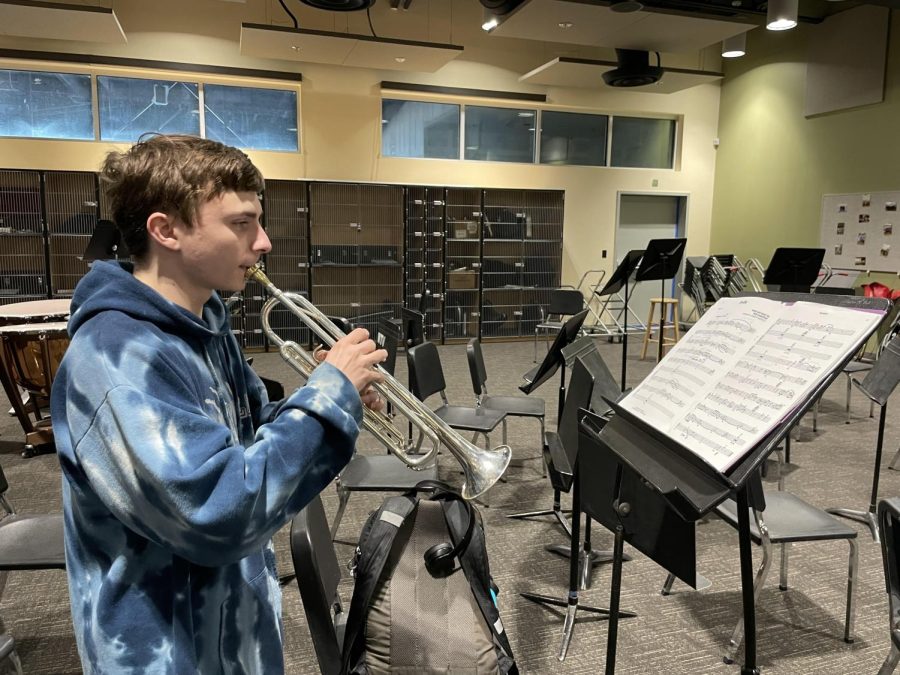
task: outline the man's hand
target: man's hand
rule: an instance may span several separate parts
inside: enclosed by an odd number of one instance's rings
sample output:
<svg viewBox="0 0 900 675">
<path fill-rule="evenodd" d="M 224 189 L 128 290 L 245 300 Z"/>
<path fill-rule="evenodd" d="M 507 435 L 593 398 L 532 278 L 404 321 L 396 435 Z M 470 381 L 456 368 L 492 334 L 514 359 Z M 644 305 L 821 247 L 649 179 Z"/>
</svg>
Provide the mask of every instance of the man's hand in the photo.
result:
<svg viewBox="0 0 900 675">
<path fill-rule="evenodd" d="M 370 388 L 370 384 L 383 382 L 384 376 L 373 367 L 387 359 L 387 351 L 383 349 L 377 349 L 374 341 L 370 339 L 368 331 L 362 328 L 356 328 L 347 335 L 334 343 L 324 356 L 324 361 L 334 366 L 343 372 L 361 395 L 364 404 L 374 409 L 373 405 L 378 405 L 375 400 L 377 394 Z"/>
</svg>

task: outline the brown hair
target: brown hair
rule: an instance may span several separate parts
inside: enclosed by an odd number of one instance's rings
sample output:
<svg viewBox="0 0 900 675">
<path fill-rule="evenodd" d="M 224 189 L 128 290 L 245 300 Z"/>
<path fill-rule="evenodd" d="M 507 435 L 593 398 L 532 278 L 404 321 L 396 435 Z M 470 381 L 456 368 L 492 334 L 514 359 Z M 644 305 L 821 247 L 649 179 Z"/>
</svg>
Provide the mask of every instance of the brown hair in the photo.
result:
<svg viewBox="0 0 900 675">
<path fill-rule="evenodd" d="M 125 152 L 110 152 L 101 166 L 100 179 L 110 203 L 112 216 L 132 256 L 140 261 L 148 251 L 147 219 L 155 211 L 178 217 L 189 226 L 193 225 L 198 206 L 228 191 L 244 191 L 261 192 L 265 186 L 262 175 L 242 151 L 215 141 L 186 135 L 156 135 L 140 140 Z"/>
</svg>

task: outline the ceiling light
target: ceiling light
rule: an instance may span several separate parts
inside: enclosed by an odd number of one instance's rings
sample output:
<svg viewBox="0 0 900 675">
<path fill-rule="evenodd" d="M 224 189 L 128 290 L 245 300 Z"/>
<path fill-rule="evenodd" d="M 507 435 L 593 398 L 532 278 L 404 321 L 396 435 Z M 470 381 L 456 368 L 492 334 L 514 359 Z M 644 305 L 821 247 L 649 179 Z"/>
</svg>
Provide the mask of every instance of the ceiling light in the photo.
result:
<svg viewBox="0 0 900 675">
<path fill-rule="evenodd" d="M 499 24 L 499 19 L 495 16 L 489 16 L 491 17 L 486 17 L 481 27 L 483 31 L 489 32 L 496 28 Z"/>
<path fill-rule="evenodd" d="M 721 56 L 727 58 L 734 58 L 744 56 L 746 52 L 746 32 L 726 38 L 722 43 L 722 49 Z"/>
<path fill-rule="evenodd" d="M 564 29 L 569 29 L 573 27 L 574 27 L 574 23 L 568 21 L 558 22 L 558 27 Z"/>
<path fill-rule="evenodd" d="M 798 15 L 798 0 L 769 0 L 767 12 L 767 29 L 775 31 L 787 30 L 796 27 Z"/>
</svg>

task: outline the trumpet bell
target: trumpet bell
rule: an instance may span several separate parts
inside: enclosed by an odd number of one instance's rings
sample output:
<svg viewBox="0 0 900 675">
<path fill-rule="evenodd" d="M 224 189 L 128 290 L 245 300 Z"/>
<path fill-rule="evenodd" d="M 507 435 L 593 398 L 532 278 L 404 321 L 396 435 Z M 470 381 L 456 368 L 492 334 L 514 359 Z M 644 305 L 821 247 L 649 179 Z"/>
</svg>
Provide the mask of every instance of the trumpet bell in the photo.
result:
<svg viewBox="0 0 900 675">
<path fill-rule="evenodd" d="M 512 453 L 509 446 L 503 445 L 490 450 L 484 450 L 476 447 L 477 456 L 472 457 L 470 462 L 456 457 L 462 467 L 465 480 L 461 493 L 462 497 L 467 500 L 475 499 L 489 490 L 502 476 L 508 467 L 511 460 Z"/>
</svg>

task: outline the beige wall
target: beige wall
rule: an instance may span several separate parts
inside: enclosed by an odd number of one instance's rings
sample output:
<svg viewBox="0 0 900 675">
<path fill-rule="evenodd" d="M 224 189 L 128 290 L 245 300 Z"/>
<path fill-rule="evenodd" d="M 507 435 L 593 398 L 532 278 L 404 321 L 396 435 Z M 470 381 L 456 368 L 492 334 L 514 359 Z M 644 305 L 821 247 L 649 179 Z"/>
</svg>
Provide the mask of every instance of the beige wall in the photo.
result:
<svg viewBox="0 0 900 675">
<path fill-rule="evenodd" d="M 734 252 L 743 257 L 758 257 L 765 266 L 777 246 L 818 246 L 822 199 L 824 194 L 892 190 L 900 189 L 900 136 L 897 132 L 900 105 L 900 15 L 894 11 L 890 29 L 884 103 L 807 118 L 803 114 L 806 79 L 807 44 L 816 27 L 805 25 L 784 35 L 756 29 L 748 35 L 748 56 L 727 62 L 721 100 L 720 137 L 716 169 L 711 245 L 714 252 Z M 858 281 L 863 284 L 876 279 L 898 288 L 900 283 L 895 276 L 863 274 Z"/>
<path fill-rule="evenodd" d="M 609 54 L 474 35 L 475 46 L 435 74 L 412 74 L 243 58 L 238 51 L 240 21 L 287 23 L 276 3 L 250 0 L 246 5 L 212 0 L 142 2 L 123 0 L 114 7 L 129 38 L 127 47 L 0 38 L 0 47 L 90 53 L 128 57 L 302 72 L 301 111 L 301 153 L 250 152 L 267 177 L 560 189 L 566 190 L 563 281 L 574 284 L 587 268 L 612 268 L 617 196 L 620 191 L 688 194 L 687 230 L 690 255 L 709 252 L 715 153 L 712 140 L 718 135 L 719 86 L 706 84 L 671 95 L 616 91 L 599 83 L 591 89 L 532 88 L 518 83 L 519 75 L 562 53 L 610 58 Z M 591 112 L 662 114 L 680 119 L 676 170 L 613 169 L 580 167 L 550 167 L 510 163 L 382 158 L 380 154 L 381 80 L 410 81 L 436 85 L 547 93 L 549 103 L 544 108 Z M 0 166 L 26 168 L 95 169 L 112 143 L 0 139 Z M 448 42 L 461 39 L 452 33 L 449 13 L 469 13 L 476 2 L 430 2 L 429 40 Z M 334 18 L 330 13 L 312 12 L 301 25 L 308 28 L 368 32 L 364 16 Z M 720 65 L 707 51 L 690 55 L 664 55 L 664 64 L 715 69 Z M 401 12 L 372 15 L 376 28 L 396 20 L 391 36 L 424 37 L 404 34 Z M 522 107 L 522 103 L 495 101 L 487 104 Z M 609 249 L 610 257 L 602 261 L 600 250 Z M 477 11 L 470 22 L 477 34 Z"/>
</svg>

